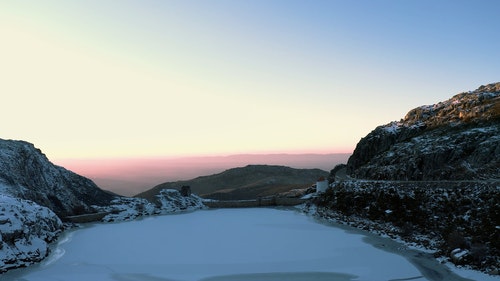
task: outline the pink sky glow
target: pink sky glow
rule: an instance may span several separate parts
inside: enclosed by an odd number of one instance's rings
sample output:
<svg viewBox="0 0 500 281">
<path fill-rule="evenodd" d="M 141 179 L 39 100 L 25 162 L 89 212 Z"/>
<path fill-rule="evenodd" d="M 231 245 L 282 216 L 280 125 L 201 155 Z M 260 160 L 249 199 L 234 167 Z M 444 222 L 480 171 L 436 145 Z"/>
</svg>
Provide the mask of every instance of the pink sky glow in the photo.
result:
<svg viewBox="0 0 500 281">
<path fill-rule="evenodd" d="M 341 154 L 246 154 L 223 156 L 213 156 L 149 158 L 128 158 L 121 159 L 117 158 L 99 159 L 62 159 L 53 161 L 57 164 L 84 176 L 91 178 L 99 187 L 124 195 L 133 195 L 153 187 L 158 184 L 169 181 L 186 180 L 201 176 L 215 174 L 231 168 L 244 166 L 252 164 L 283 165 L 298 168 L 317 168 L 329 171 L 336 165 L 340 163 L 346 163 L 350 153 Z"/>
</svg>

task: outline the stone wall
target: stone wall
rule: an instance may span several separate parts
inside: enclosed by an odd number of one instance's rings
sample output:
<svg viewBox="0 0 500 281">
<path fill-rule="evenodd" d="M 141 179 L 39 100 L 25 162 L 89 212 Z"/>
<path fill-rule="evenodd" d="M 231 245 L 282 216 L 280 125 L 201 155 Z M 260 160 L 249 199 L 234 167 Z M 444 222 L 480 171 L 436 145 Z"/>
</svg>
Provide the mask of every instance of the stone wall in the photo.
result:
<svg viewBox="0 0 500 281">
<path fill-rule="evenodd" d="M 65 221 L 76 223 L 86 223 L 100 221 L 107 215 L 111 213 L 109 212 L 98 212 L 100 213 L 87 214 L 75 216 L 69 216 L 64 218 L 64 222 Z"/>
<path fill-rule="evenodd" d="M 284 197 L 278 197 L 274 196 L 270 197 L 256 199 L 252 200 L 236 200 L 214 201 L 208 201 L 203 203 L 210 208 L 247 208 L 254 207 L 277 206 L 293 206 L 301 204 L 305 202 L 305 199 Z"/>
</svg>

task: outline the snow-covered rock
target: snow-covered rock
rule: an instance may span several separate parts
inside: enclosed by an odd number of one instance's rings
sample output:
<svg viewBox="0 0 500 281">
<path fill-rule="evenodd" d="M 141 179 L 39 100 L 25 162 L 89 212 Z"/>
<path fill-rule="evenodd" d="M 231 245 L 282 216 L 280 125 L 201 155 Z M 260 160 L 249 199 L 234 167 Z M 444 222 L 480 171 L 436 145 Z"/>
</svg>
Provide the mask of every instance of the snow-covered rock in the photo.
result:
<svg viewBox="0 0 500 281">
<path fill-rule="evenodd" d="M 146 216 L 155 214 L 156 210 L 155 205 L 144 199 L 138 198 L 118 197 L 111 201 L 110 205 L 106 206 L 92 206 L 100 212 L 107 212 L 109 215 L 104 216 L 102 220 L 104 222 L 114 222 L 127 221 L 135 219 L 142 216 Z"/>
<path fill-rule="evenodd" d="M 61 220 L 50 209 L 41 206 L 31 201 L 14 198 L 4 195 L 0 195 L 0 272 L 15 268 L 26 266 L 40 261 L 48 255 L 49 251 L 48 243 L 54 241 L 61 232 L 63 227 Z"/>
<path fill-rule="evenodd" d="M 196 195 L 192 194 L 188 196 L 182 196 L 178 190 L 170 189 L 165 189 L 160 191 L 158 195 L 156 195 L 153 203 L 143 198 L 136 198 L 118 197 L 111 201 L 111 204 L 107 206 L 92 206 L 100 212 L 107 212 L 110 213 L 101 220 L 107 222 L 115 222 L 132 220 L 142 216 L 177 213 L 184 211 L 190 211 L 205 208 L 202 199 Z"/>
<path fill-rule="evenodd" d="M 55 239 L 62 230 L 63 225 L 60 219 L 67 216 L 91 211 L 90 205 L 107 205 L 116 196 L 100 189 L 90 180 L 51 163 L 43 153 L 29 142 L 0 139 L 0 272 L 15 268 L 29 265 L 40 261 L 47 256 L 49 250 L 48 244 Z"/>
<path fill-rule="evenodd" d="M 107 205 L 115 196 L 98 188 L 91 180 L 76 174 L 61 167 L 52 164 L 43 153 L 32 144 L 27 142 L 22 141 L 6 140 L 0 139 L 0 194 L 7 194 L 13 197 L 34 201 L 38 204 L 49 208 L 61 217 L 78 214 L 78 212 L 88 212 L 91 205 Z"/>
<path fill-rule="evenodd" d="M 174 213 L 184 211 L 190 211 L 205 208 L 202 198 L 192 193 L 190 196 L 182 196 L 180 192 L 176 190 L 172 189 L 162 189 L 158 195 L 156 195 L 157 205 L 160 210 L 161 214 Z"/>
<path fill-rule="evenodd" d="M 427 182 L 411 181 L 382 181 L 352 180 L 337 182 L 329 191 L 314 198 L 304 207 L 306 211 L 322 217 L 394 238 L 432 250 L 438 255 L 467 266 L 486 272 L 498 272 L 500 268 L 500 228 L 498 228 L 498 216 L 500 197 L 500 181 L 431 181 Z M 458 247 L 463 251 L 455 251 Z"/>
<path fill-rule="evenodd" d="M 469 251 L 466 249 L 457 248 L 453 250 L 452 250 L 450 254 L 450 256 L 452 260 L 455 264 L 458 263 L 463 260 L 464 257 L 469 254 Z"/>
<path fill-rule="evenodd" d="M 387 180 L 447 180 L 500 179 L 500 83 L 480 87 L 474 91 L 459 94 L 446 101 L 431 105 L 418 107 L 408 112 L 404 119 L 377 127 L 365 137 L 361 139 L 347 164 L 347 172 L 352 177 L 360 179 Z"/>
<path fill-rule="evenodd" d="M 26 142 L 0 139 L 0 272 L 13 268 L 24 266 L 40 261 L 48 255 L 48 243 L 54 240 L 62 230 L 63 226 L 60 219 L 73 215 L 96 216 L 96 211 L 105 216 L 103 222 L 131 220 L 138 217 L 156 214 L 162 214 L 199 209 L 204 207 L 201 199 L 195 195 L 185 197 L 175 190 L 163 190 L 156 196 L 154 204 L 143 198 L 134 198 L 120 197 L 104 191 L 100 189 L 90 180 L 58 166 L 52 164 L 43 153 L 32 144 Z"/>
</svg>

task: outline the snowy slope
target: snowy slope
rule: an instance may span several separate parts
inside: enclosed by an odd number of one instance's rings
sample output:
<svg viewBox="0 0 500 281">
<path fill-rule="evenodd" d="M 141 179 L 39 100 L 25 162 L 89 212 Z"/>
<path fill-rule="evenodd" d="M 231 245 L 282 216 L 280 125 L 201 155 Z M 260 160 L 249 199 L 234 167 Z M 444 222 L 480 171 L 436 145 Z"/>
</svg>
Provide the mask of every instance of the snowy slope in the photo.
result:
<svg viewBox="0 0 500 281">
<path fill-rule="evenodd" d="M 40 261 L 48 255 L 48 244 L 57 238 L 63 228 L 62 222 L 58 216 L 62 217 L 73 214 L 78 210 L 84 212 L 90 209 L 91 205 L 99 204 L 100 205 L 107 204 L 114 196 L 101 190 L 91 181 L 61 167 L 53 165 L 42 152 L 27 142 L 0 139 L 0 272 L 14 268 L 26 266 Z"/>
<path fill-rule="evenodd" d="M 0 272 L 10 269 L 25 266 L 42 260 L 48 253 L 48 243 L 57 238 L 63 227 L 60 219 L 68 216 L 98 212 L 105 212 L 109 213 L 102 221 L 116 221 L 131 220 L 141 216 L 170 213 L 204 208 L 201 198 L 194 195 L 183 197 L 177 190 L 163 190 L 156 197 L 156 202 L 152 203 L 144 199 L 120 197 L 101 190 L 90 180 L 58 166 L 53 165 L 42 152 L 26 141 L 0 140 Z"/>
<path fill-rule="evenodd" d="M 7 194 L 16 198 L 20 198 L 33 201 L 42 206 L 48 207 L 61 217 L 74 214 L 76 211 L 83 212 L 88 211 L 90 205 L 107 205 L 115 196 L 98 188 L 91 180 L 76 174 L 63 168 L 52 164 L 43 153 L 32 144 L 27 142 L 22 141 L 6 140 L 0 139 L 0 184 L 4 187 L 0 189 L 0 193 Z"/>
<path fill-rule="evenodd" d="M 54 212 L 31 201 L 15 198 L 0 194 L 0 273 L 10 269 L 27 266 L 42 260 L 49 254 L 49 243 L 55 240 L 62 231 L 64 225 Z M 162 190 L 157 197 L 157 203 L 155 204 L 141 198 L 116 197 L 108 206 L 92 206 L 97 211 L 110 213 L 101 220 L 105 222 L 116 222 L 133 220 L 140 217 L 152 215 L 176 213 L 186 211 L 190 211 L 205 208 L 200 197 L 193 195 L 183 197 L 178 190 Z M 0 185 L 0 190 L 6 187 Z"/>
<path fill-rule="evenodd" d="M 41 260 L 46 257 L 49 253 L 48 243 L 52 241 L 61 233 L 63 225 L 61 221 L 50 209 L 40 206 L 33 202 L 25 200 L 13 198 L 5 195 L 0 195 L 0 272 L 13 268 L 27 266 Z"/>
</svg>

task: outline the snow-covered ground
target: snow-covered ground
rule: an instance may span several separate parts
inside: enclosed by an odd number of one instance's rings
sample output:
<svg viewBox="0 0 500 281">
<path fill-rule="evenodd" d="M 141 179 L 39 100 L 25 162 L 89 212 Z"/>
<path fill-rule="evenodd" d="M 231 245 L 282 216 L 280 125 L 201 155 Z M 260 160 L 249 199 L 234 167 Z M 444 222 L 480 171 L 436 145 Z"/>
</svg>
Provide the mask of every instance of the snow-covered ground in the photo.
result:
<svg viewBox="0 0 500 281">
<path fill-rule="evenodd" d="M 13 268 L 30 265 L 43 259 L 48 253 L 49 242 L 54 241 L 62 230 L 63 226 L 60 220 L 50 209 L 38 205 L 31 201 L 11 197 L 6 195 L 0 194 L 0 272 Z M 0 275 L 0 280 L 3 280 L 1 274 Z"/>
<path fill-rule="evenodd" d="M 402 256 L 378 249 L 364 242 L 366 236 L 347 232 L 343 229 L 319 223 L 308 216 L 295 211 L 259 208 L 255 209 L 232 209 L 206 210 L 183 214 L 149 217 L 142 220 L 111 224 L 99 224 L 66 233 L 49 258 L 39 265 L 9 272 L 4 276 L 10 280 L 34 281 L 39 280 L 186 280 L 220 281 L 225 280 L 374 280 L 429 280 L 415 266 Z"/>
<path fill-rule="evenodd" d="M 15 268 L 28 266 L 44 259 L 49 253 L 49 244 L 56 239 L 63 230 L 63 225 L 60 219 L 49 208 L 43 207 L 32 201 L 16 198 L 0 193 L 0 273 Z M 108 213 L 102 221 L 109 222 L 116 222 L 137 219 L 135 218 L 157 214 L 168 214 L 195 210 L 205 208 L 200 197 L 193 195 L 184 197 L 176 190 L 163 190 L 156 197 L 156 204 L 140 198 L 132 198 L 118 197 L 108 206 L 93 206 L 98 212 Z M 0 183 L 0 192 L 6 189 L 5 185 Z M 56 255 L 60 254 L 62 250 L 58 249 Z M 0 280 L 3 280 L 1 274 Z"/>
</svg>

